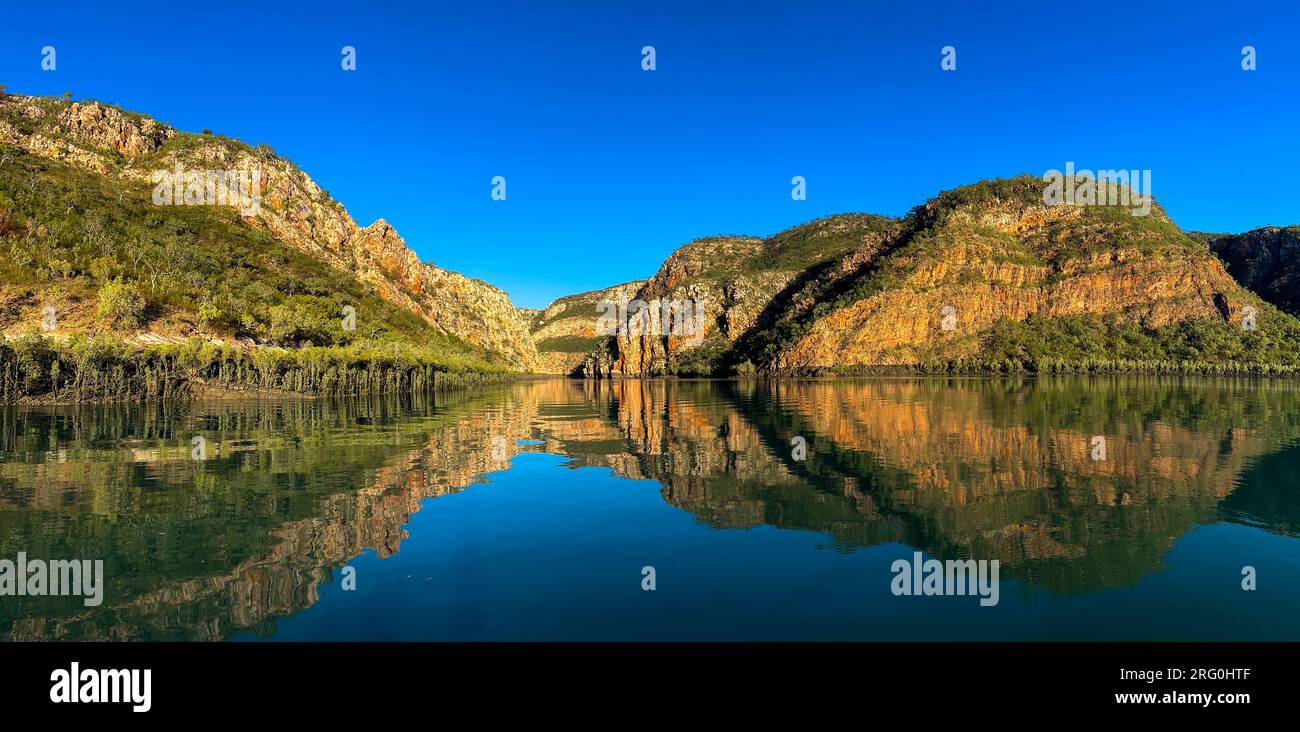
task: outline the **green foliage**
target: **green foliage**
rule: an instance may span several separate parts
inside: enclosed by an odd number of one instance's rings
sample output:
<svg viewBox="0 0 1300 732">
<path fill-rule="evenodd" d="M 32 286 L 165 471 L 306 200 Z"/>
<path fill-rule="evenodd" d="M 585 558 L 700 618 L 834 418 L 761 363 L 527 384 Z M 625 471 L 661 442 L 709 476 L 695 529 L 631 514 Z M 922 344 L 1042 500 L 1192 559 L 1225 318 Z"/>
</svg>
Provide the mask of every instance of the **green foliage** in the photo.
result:
<svg viewBox="0 0 1300 732">
<path fill-rule="evenodd" d="M 150 186 L 130 184 L 0 144 L 0 219 L 0 298 L 45 290 L 56 280 L 70 302 L 98 303 L 103 326 L 125 329 L 149 326 L 161 332 L 203 331 L 213 336 L 293 347 L 303 345 L 337 347 L 353 343 L 377 350 L 418 343 L 420 352 L 449 368 L 463 364 L 474 370 L 496 371 L 504 362 L 432 327 L 417 315 L 384 300 L 355 277 L 285 245 L 264 231 L 247 226 L 233 209 L 198 206 L 153 206 Z M 167 141 L 154 156 L 180 153 L 200 145 L 250 149 L 224 137 L 181 134 Z M 31 120 L 8 106 L 0 107 L 0 120 L 25 133 L 54 134 L 39 120 Z M 355 332 L 342 329 L 341 306 L 353 305 L 357 316 Z M 60 107 L 58 100 L 38 100 L 41 105 Z"/>
<path fill-rule="evenodd" d="M 895 219 L 877 215 L 861 213 L 851 213 L 831 216 L 780 232 L 764 242 L 764 252 L 748 264 L 750 270 L 801 271 L 817 265 L 837 260 L 862 246 L 864 239 L 882 236 L 898 224 Z"/>
<path fill-rule="evenodd" d="M 200 322 L 206 326 L 212 327 L 220 325 L 224 321 L 224 316 L 221 310 L 211 303 L 201 303 L 197 311 L 197 317 Z"/>
<path fill-rule="evenodd" d="M 503 376 L 506 372 L 470 361 L 448 360 L 444 354 L 409 345 L 322 347 L 287 350 L 275 348 L 236 348 L 195 338 L 179 346 L 156 346 L 141 350 L 113 337 L 74 335 L 61 345 L 37 334 L 0 346 L 0 403 L 25 400 L 62 401 L 131 401 L 189 397 L 197 388 L 214 387 L 224 390 L 274 390 L 316 395 L 341 395 L 419 391 L 465 384 Z"/>
<path fill-rule="evenodd" d="M 52 387 L 50 374 L 57 355 L 51 343 L 43 337 L 36 335 L 28 335 L 15 340 L 10 347 L 0 346 L 0 358 L 7 357 L 11 369 L 7 379 L 11 389 L 19 389 L 28 393 L 43 393 Z"/>
<path fill-rule="evenodd" d="M 1046 184 L 1042 178 L 1025 174 L 1016 177 L 985 180 L 944 191 L 908 215 L 913 218 L 961 209 L 984 208 L 1006 203 L 1029 207 L 1043 205 Z"/>
<path fill-rule="evenodd" d="M 679 376 L 704 377 L 720 374 L 727 370 L 725 363 L 729 344 L 721 337 L 710 337 L 697 347 L 682 351 L 674 356 L 669 374 Z"/>
<path fill-rule="evenodd" d="M 588 353 L 605 341 L 604 337 L 564 336 L 540 340 L 537 344 L 538 351 L 547 352 L 584 354 Z"/>
<path fill-rule="evenodd" d="M 1259 329 L 1245 332 L 1239 325 L 1210 319 L 1187 320 L 1160 329 L 1145 329 L 1135 322 L 1117 322 L 1096 316 L 1077 316 L 1053 319 L 1032 317 L 1022 322 L 1001 320 L 985 335 L 979 359 L 1010 366 L 1000 370 L 1059 371 L 1086 364 L 1131 362 L 1145 366 L 1133 370 L 1151 370 L 1151 365 L 1161 365 L 1171 371 L 1254 371 L 1262 367 L 1300 368 L 1300 353 L 1293 348 L 1300 336 L 1300 328 L 1295 321 L 1270 311 L 1262 313 Z"/>
<path fill-rule="evenodd" d="M 270 309 L 269 337 L 271 341 L 279 345 L 291 347 L 303 345 L 340 345 L 350 342 L 350 335 L 341 326 L 341 307 L 324 298 L 295 295 Z"/>
<path fill-rule="evenodd" d="M 142 323 L 147 301 L 139 286 L 135 283 L 115 279 L 104 283 L 99 292 L 97 310 L 99 315 L 124 328 L 136 328 Z"/>
</svg>

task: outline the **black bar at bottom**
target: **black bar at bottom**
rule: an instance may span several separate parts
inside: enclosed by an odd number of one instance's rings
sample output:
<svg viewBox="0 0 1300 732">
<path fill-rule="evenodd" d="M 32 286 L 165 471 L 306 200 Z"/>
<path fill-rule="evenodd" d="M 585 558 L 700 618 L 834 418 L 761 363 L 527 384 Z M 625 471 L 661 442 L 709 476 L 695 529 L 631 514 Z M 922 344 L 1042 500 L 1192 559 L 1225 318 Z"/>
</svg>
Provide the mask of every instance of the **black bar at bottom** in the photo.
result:
<svg viewBox="0 0 1300 732">
<path fill-rule="evenodd" d="M 51 723 L 72 716 L 209 721 L 221 718 L 302 721 L 398 712 L 449 722 L 452 709 L 485 720 L 509 715 L 537 719 L 623 709 L 625 721 L 680 712 L 684 719 L 803 718 L 811 725 L 819 714 L 867 714 L 890 707 L 917 721 L 948 717 L 976 721 L 1032 711 L 1051 713 L 1055 722 L 1098 713 L 1120 718 L 1141 714 L 1201 715 L 1227 711 L 1239 717 L 1294 708 L 1300 644 L 1063 643 L 805 644 L 347 644 L 140 644 L 0 644 L 0 702 L 7 714 L 32 713 Z M 132 712 L 133 703 L 52 702 L 52 673 L 70 671 L 75 661 L 78 670 L 150 669 L 149 712 Z"/>
</svg>

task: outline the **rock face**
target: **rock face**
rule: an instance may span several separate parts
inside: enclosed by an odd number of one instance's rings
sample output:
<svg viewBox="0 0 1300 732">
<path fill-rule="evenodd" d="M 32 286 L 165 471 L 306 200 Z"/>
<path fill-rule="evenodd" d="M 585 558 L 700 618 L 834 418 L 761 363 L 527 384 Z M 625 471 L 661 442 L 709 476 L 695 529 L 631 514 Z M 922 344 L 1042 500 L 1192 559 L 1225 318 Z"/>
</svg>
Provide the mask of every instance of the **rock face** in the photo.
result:
<svg viewBox="0 0 1300 732">
<path fill-rule="evenodd" d="M 916 364 L 928 360 L 979 357 L 982 334 L 1000 320 L 1025 321 L 1031 316 L 1048 319 L 1079 315 L 1109 316 L 1154 330 L 1191 319 L 1240 319 L 1242 306 L 1255 301 L 1203 247 L 1181 233 L 1157 206 L 1146 219 L 1101 207 L 1046 206 L 1041 199 L 1041 181 L 1026 178 L 980 184 L 949 192 L 914 211 L 894 242 L 865 259 L 864 278 L 849 284 L 849 294 L 826 300 L 821 314 L 785 320 L 802 326 L 794 339 L 779 348 L 771 365 L 784 370 L 839 366 Z"/>
<path fill-rule="evenodd" d="M 1245 307 L 1268 308 L 1253 294 L 1239 285 L 1204 245 L 1180 231 L 1157 204 L 1147 216 L 1134 216 L 1126 207 L 1045 205 L 1041 179 L 1026 177 L 989 181 L 945 192 L 899 220 L 863 215 L 834 216 L 765 239 L 719 238 L 694 241 L 673 254 L 637 294 L 642 300 L 689 299 L 703 304 L 708 328 L 704 343 L 688 343 L 669 334 L 621 335 L 588 359 L 582 371 L 589 376 L 771 372 L 815 373 L 858 368 L 905 367 L 983 359 L 991 353 L 990 335 L 1003 324 L 1093 317 L 1105 334 L 1131 326 L 1154 335 L 1191 321 L 1241 324 Z M 1295 234 L 1284 229 L 1237 244 L 1243 268 L 1278 282 L 1276 298 L 1291 280 L 1279 274 L 1294 260 Z"/>
<path fill-rule="evenodd" d="M 626 303 L 632 300 L 646 281 L 642 280 L 625 283 L 607 288 L 564 297 L 553 302 L 544 309 L 528 313 L 531 333 L 538 350 L 538 372 L 559 375 L 575 375 L 594 349 L 601 348 L 606 340 L 605 336 L 597 332 L 600 302 Z"/>
<path fill-rule="evenodd" d="M 124 191 L 148 195 L 156 171 L 258 171 L 258 205 L 240 210 L 240 222 L 355 279 L 386 300 L 514 370 L 594 376 L 709 375 L 821 371 L 952 362 L 990 358 L 992 336 L 1007 325 L 1094 317 L 1110 335 L 1130 325 L 1150 334 L 1191 323 L 1242 323 L 1247 305 L 1288 332 L 1272 339 L 1275 352 L 1300 335 L 1300 323 L 1277 312 L 1233 279 L 1233 274 L 1285 310 L 1300 310 L 1297 267 L 1300 229 L 1262 229 L 1242 235 L 1195 240 L 1179 230 L 1157 204 L 1143 218 L 1115 206 L 1050 206 L 1043 203 L 1043 181 L 1029 177 L 983 182 L 942 193 L 900 220 L 865 214 L 834 215 L 766 238 L 728 236 L 698 239 L 675 251 L 651 279 L 560 299 L 539 314 L 514 307 L 504 291 L 421 260 L 383 219 L 363 228 L 305 173 L 264 146 L 256 148 L 226 138 L 182 133 L 154 120 L 98 103 L 76 103 L 12 95 L 1 101 L 0 144 L 106 176 Z M 598 333 L 596 304 L 602 299 L 644 302 L 649 316 L 646 328 L 629 327 L 613 338 Z M 688 321 L 685 333 L 667 322 L 669 303 Z M 1211 253 L 1208 240 L 1232 272 Z M 7 225 L 0 211 L 0 234 Z"/>
<path fill-rule="evenodd" d="M 0 140 L 32 154 L 54 158 L 96 173 L 116 176 L 125 182 L 152 187 L 151 176 L 158 170 L 175 170 L 177 164 L 190 171 L 217 170 L 258 171 L 259 205 L 240 210 L 245 225 L 263 230 L 290 247 L 309 254 L 371 286 L 382 298 L 413 312 L 443 332 L 495 354 L 515 370 L 530 371 L 536 367 L 536 351 L 525 321 L 502 290 L 478 280 L 420 261 L 394 228 L 382 219 L 363 228 L 304 172 L 265 147 L 256 148 L 224 138 L 185 134 L 150 119 L 95 102 L 68 105 L 57 101 L 15 95 L 0 103 L 19 106 L 22 125 L 0 123 Z"/>
<path fill-rule="evenodd" d="M 684 358 L 684 352 L 697 349 L 717 349 L 721 341 L 734 338 L 757 319 L 764 301 L 786 284 L 793 273 L 760 271 L 748 272 L 736 265 L 762 258 L 764 241 L 754 238 L 719 237 L 692 241 L 671 254 L 658 271 L 637 293 L 637 298 L 648 304 L 651 319 L 646 333 L 621 333 L 616 340 L 616 359 L 612 366 L 617 373 L 658 374 L 667 372 L 669 363 Z M 702 312 L 703 333 L 673 333 L 671 324 L 662 317 L 664 300 L 691 304 L 692 314 Z"/>
<path fill-rule="evenodd" d="M 586 375 L 655 375 L 662 374 L 703 375 L 753 367 L 742 345 L 769 326 L 790 306 L 790 297 L 809 280 L 825 272 L 854 251 L 876 247 L 898 225 L 891 218 L 862 214 L 845 214 L 815 221 L 765 239 L 746 237 L 715 237 L 696 240 L 678 249 L 664 262 L 659 271 L 636 292 L 636 298 L 649 304 L 649 327 L 639 333 L 632 329 L 619 335 L 606 350 L 596 352 L 583 366 Z M 664 318 L 664 303 L 681 304 L 702 328 L 702 332 L 674 330 L 671 318 Z"/>
<path fill-rule="evenodd" d="M 97 103 L 73 103 L 60 114 L 60 121 L 53 131 L 65 134 L 78 145 L 112 151 L 124 157 L 134 157 L 155 151 L 167 140 L 174 136 L 175 131 L 149 118 L 128 116 L 118 109 Z"/>
<path fill-rule="evenodd" d="M 0 120 L 0 142 L 11 144 L 29 153 L 68 162 L 84 169 L 103 174 L 116 169 L 118 160 L 152 153 L 177 134 L 174 130 L 151 119 L 128 114 L 116 108 L 94 102 L 65 104 L 48 99 L 10 95 L 0 102 L 17 109 L 21 122 L 17 125 Z"/>
<path fill-rule="evenodd" d="M 1294 315 L 1300 315 L 1300 226 L 1264 227 L 1238 235 L 1208 236 L 1209 246 L 1225 264 L 1229 273 L 1238 281 L 1281 309 Z"/>
</svg>

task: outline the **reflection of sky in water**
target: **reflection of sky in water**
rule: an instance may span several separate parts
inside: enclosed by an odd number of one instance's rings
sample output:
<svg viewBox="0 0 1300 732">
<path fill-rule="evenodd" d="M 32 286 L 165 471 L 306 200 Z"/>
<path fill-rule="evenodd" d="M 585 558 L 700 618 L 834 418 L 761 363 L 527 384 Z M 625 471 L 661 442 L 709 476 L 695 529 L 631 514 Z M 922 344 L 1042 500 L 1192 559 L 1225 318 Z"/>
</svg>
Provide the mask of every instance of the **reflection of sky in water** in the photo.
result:
<svg viewBox="0 0 1300 732">
<path fill-rule="evenodd" d="M 0 598 L 0 634 L 12 639 L 799 639 L 1300 639 L 1300 558 L 1295 537 L 1300 515 L 1300 387 L 1287 382 L 1109 379 L 1048 381 L 882 379 L 792 382 L 534 382 L 482 388 L 425 401 L 211 403 L 152 408 L 29 409 L 0 412 L 0 555 L 105 558 L 108 587 L 104 607 L 90 612 L 57 599 Z M 894 597 L 890 564 L 918 549 L 935 558 L 998 558 L 1002 582 L 998 606 L 981 608 L 976 597 Z M 210 440 L 209 460 L 189 460 L 193 435 Z M 1090 460 L 1090 437 L 1107 436 L 1107 460 Z M 1257 568 L 1259 590 L 1240 590 L 1242 566 Z M 807 460 L 791 459 L 791 435 L 807 438 Z M 340 589 L 342 566 L 356 568 L 357 591 Z M 642 566 L 656 569 L 656 591 L 641 590 Z"/>
</svg>

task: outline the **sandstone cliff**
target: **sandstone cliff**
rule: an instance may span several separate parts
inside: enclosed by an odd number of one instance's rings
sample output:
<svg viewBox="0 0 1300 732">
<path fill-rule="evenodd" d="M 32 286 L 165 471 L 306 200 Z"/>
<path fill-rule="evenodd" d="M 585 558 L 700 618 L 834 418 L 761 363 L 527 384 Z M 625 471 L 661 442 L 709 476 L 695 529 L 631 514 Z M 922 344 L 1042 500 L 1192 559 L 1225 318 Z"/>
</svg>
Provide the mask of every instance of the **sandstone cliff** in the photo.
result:
<svg viewBox="0 0 1300 732">
<path fill-rule="evenodd" d="M 641 299 L 680 298 L 702 303 L 708 315 L 706 339 L 698 344 L 660 332 L 614 338 L 585 362 L 584 374 L 600 376 L 641 376 L 661 374 L 816 373 L 880 368 L 950 368 L 953 363 L 1036 370 L 1056 361 L 1085 362 L 1199 363 L 1209 368 L 1245 363 L 1295 365 L 1291 352 L 1300 341 L 1300 322 L 1278 311 L 1238 284 L 1204 243 L 1184 234 L 1154 202 L 1148 216 L 1134 216 L 1127 207 L 1045 205 L 1041 179 L 1026 176 L 980 183 L 948 191 L 914 209 L 901 221 L 866 215 L 835 216 L 767 238 L 714 238 L 695 241 L 676 251 L 638 294 Z M 1256 269 L 1276 273 L 1273 259 L 1290 259 L 1282 244 L 1250 256 Z M 1244 322 L 1252 308 L 1258 314 L 1255 329 Z"/>
<path fill-rule="evenodd" d="M 1000 320 L 1024 321 L 1033 316 L 1047 320 L 1077 315 L 1096 315 L 1114 318 L 1107 323 L 1135 322 L 1147 329 L 1158 329 L 1186 320 L 1240 321 L 1242 307 L 1258 300 L 1235 283 L 1208 251 L 1181 233 L 1157 205 L 1146 218 L 1110 207 L 1046 206 L 1042 201 L 1042 182 L 1029 177 L 977 184 L 943 194 L 913 212 L 895 243 L 869 260 L 847 292 L 827 301 L 823 313 L 791 319 L 799 325 L 791 342 L 779 344 L 771 365 L 779 369 L 880 364 L 914 364 L 928 359 L 979 358 L 983 344 L 981 336 Z"/>
<path fill-rule="evenodd" d="M 878 246 L 898 224 L 890 218 L 863 214 L 845 214 L 815 221 L 765 239 L 745 237 L 711 237 L 691 242 L 671 254 L 657 273 L 636 291 L 636 298 L 651 305 L 648 332 L 622 332 L 605 351 L 597 351 L 582 367 L 587 375 L 650 375 L 663 374 L 704 375 L 738 368 L 747 357 L 736 345 L 773 324 L 780 314 L 791 307 L 790 297 L 810 279 L 831 270 L 839 260 L 853 252 Z M 678 332 L 662 316 L 664 302 L 687 303 L 703 332 Z"/>
<path fill-rule="evenodd" d="M 633 281 L 611 287 L 564 297 L 553 302 L 544 309 L 530 313 L 530 330 L 538 351 L 538 372 L 559 375 L 575 375 L 592 352 L 604 343 L 607 337 L 597 332 L 597 318 L 601 302 L 626 303 L 634 298 L 645 281 Z"/>
<path fill-rule="evenodd" d="M 19 160 L 27 178 L 43 172 L 26 159 L 51 161 L 90 178 L 62 177 L 63 189 L 28 191 L 26 205 L 42 207 L 49 220 L 14 224 L 16 214 L 0 199 L 0 236 L 39 253 L 53 243 L 67 252 L 27 268 L 47 281 L 84 279 L 83 292 L 31 284 L 9 291 L 0 285 L 0 331 L 31 326 L 44 303 L 57 300 L 63 324 L 86 332 L 95 330 L 94 288 L 130 269 L 137 280 L 167 268 L 171 239 L 195 236 L 190 221 L 170 221 L 142 264 L 128 240 L 107 246 L 90 213 L 66 207 L 77 222 L 58 220 L 63 209 L 52 202 L 82 181 L 113 182 L 100 196 L 146 200 L 159 170 L 258 170 L 261 205 L 236 215 L 237 230 L 266 238 L 244 241 L 244 267 L 269 266 L 247 260 L 247 252 L 271 240 L 361 286 L 384 306 L 416 315 L 424 333 L 406 335 L 408 342 L 447 337 L 487 355 L 511 370 L 594 376 L 706 375 L 846 372 L 883 367 L 1043 369 L 1044 364 L 1090 362 L 1195 364 L 1232 369 L 1249 364 L 1293 370 L 1300 365 L 1300 323 L 1264 301 L 1295 313 L 1296 229 L 1263 229 L 1240 236 L 1192 238 L 1181 231 L 1157 204 L 1143 217 L 1117 206 L 1045 205 L 1042 180 L 1032 177 L 987 181 L 941 193 L 900 220 L 861 213 L 828 217 L 766 238 L 727 236 L 698 239 L 674 252 L 651 279 L 560 299 L 540 313 L 514 307 L 504 291 L 421 260 L 385 220 L 362 227 L 305 173 L 270 150 L 217 136 L 183 133 L 155 120 L 95 102 L 75 103 L 14 95 L 0 102 L 0 164 Z M 264 335 L 280 329 L 279 345 L 316 342 L 295 333 L 295 317 L 333 305 L 317 286 L 315 303 L 292 303 L 294 273 L 273 282 L 284 291 L 264 300 L 254 330 Z M 596 303 L 603 299 L 645 302 L 651 317 L 646 331 L 627 330 L 612 338 L 598 333 Z M 134 339 L 143 344 L 202 334 L 200 304 L 220 315 L 223 303 L 195 303 L 188 314 L 154 314 L 156 329 Z M 673 332 L 662 309 L 665 303 L 687 303 L 700 332 Z M 181 302 L 202 293 L 202 276 L 191 269 L 186 292 L 158 295 L 156 303 Z M 377 334 L 401 325 L 388 313 L 369 329 Z M 150 227 L 148 210 L 135 209 L 129 226 Z M 231 331 L 238 337 L 240 313 L 227 313 Z M 117 263 L 97 254 L 116 247 Z M 1234 275 L 1264 296 L 1263 300 L 1233 279 Z"/>
</svg>

